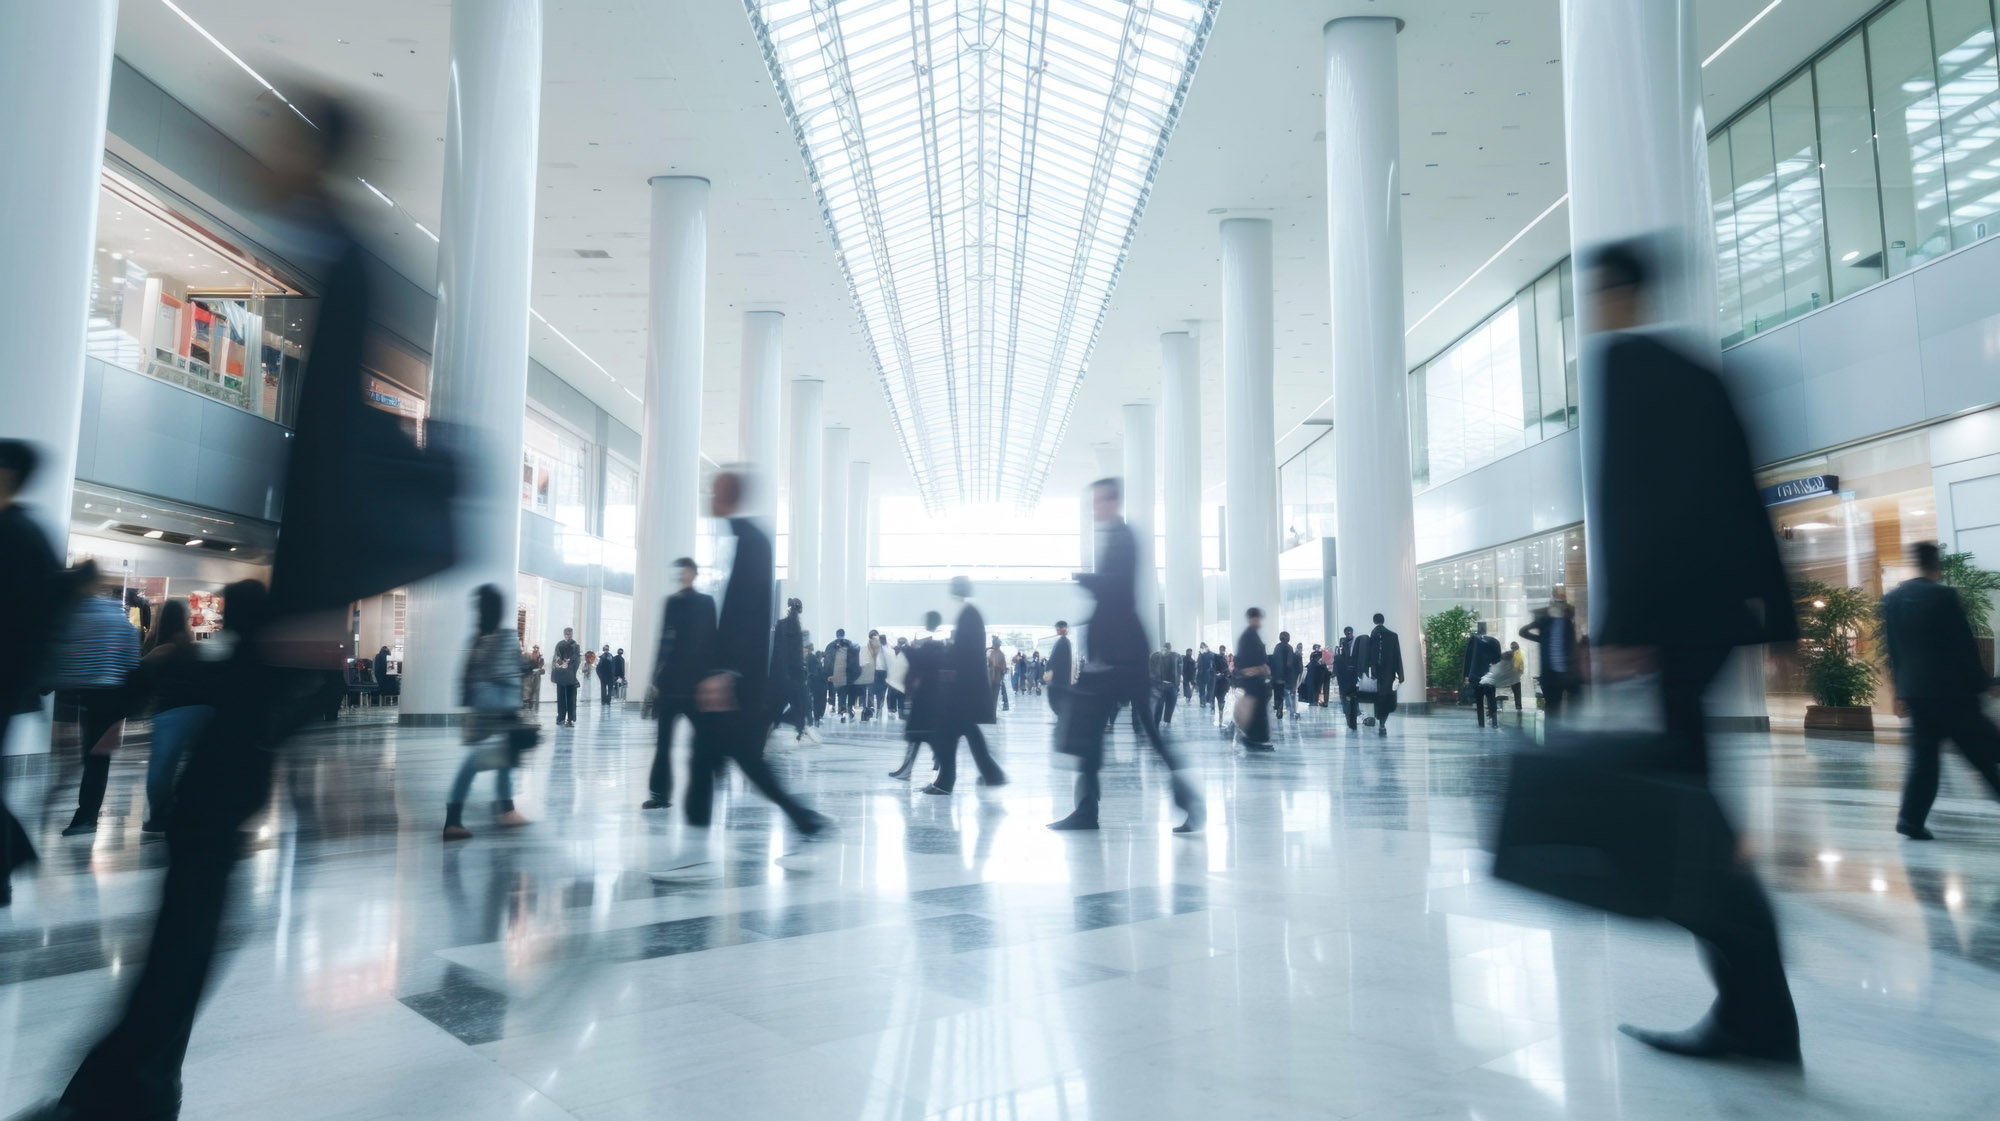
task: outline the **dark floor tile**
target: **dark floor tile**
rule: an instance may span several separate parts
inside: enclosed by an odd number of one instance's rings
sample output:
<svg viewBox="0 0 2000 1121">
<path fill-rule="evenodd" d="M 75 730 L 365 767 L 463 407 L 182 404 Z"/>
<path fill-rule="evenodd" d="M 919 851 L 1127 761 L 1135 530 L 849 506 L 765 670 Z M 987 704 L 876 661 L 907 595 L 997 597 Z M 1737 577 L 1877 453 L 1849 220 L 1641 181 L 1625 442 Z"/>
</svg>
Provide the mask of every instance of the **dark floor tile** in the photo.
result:
<svg viewBox="0 0 2000 1121">
<path fill-rule="evenodd" d="M 1003 929 L 992 920 L 981 916 L 960 913 L 918 919 L 911 924 L 917 934 L 917 942 L 920 952 L 936 954 L 957 954 L 972 950 L 989 948 L 999 944 L 1003 935 Z"/>
<path fill-rule="evenodd" d="M 399 1001 L 469 1046 L 491 1042 L 504 1037 L 508 1002 L 506 996 L 480 982 L 474 972 L 453 965 L 447 970 L 440 988 L 431 991 L 400 997 Z"/>
</svg>

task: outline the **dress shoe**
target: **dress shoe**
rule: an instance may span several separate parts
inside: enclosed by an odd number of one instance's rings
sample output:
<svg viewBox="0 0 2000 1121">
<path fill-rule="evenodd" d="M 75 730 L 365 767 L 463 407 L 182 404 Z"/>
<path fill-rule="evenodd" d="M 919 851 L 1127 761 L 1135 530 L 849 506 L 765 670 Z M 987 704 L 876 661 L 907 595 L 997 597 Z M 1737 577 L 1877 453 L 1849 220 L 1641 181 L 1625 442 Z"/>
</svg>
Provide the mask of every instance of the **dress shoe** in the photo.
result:
<svg viewBox="0 0 2000 1121">
<path fill-rule="evenodd" d="M 1741 1040 L 1706 1017 L 1693 1027 L 1679 1031 L 1657 1031 L 1626 1024 L 1620 1024 L 1618 1030 L 1662 1052 L 1696 1058 L 1727 1059 L 1733 1058 L 1757 1060 L 1796 1065 L 1803 1062 L 1796 1038 L 1786 1043 L 1766 1043 L 1754 1045 Z"/>
<path fill-rule="evenodd" d="M 921 792 L 929 795 L 950 796 L 953 791 L 939 787 L 936 783 L 931 783 L 922 788 Z"/>
<path fill-rule="evenodd" d="M 815 811 L 807 810 L 804 815 L 804 821 L 799 827 L 801 833 L 809 841 L 823 841 L 832 839 L 837 831 L 837 823 L 835 819 L 827 815 Z"/>
<path fill-rule="evenodd" d="M 470 839 L 473 835 L 471 831 L 462 825 L 446 825 L 442 832 L 442 839 L 446 841 L 456 841 Z"/>
<path fill-rule="evenodd" d="M 1895 828 L 1898 833 L 1912 840 L 1927 841 L 1934 839 L 1934 833 L 1924 826 L 1915 824 L 1899 819 L 1896 824 Z"/>
<path fill-rule="evenodd" d="M 653 810 L 670 808 L 672 804 L 670 800 L 654 794 L 642 803 L 642 809 Z"/>
<path fill-rule="evenodd" d="M 1205 827 L 1205 806 L 1196 805 L 1188 814 L 1184 822 L 1173 829 L 1173 833 L 1182 835 L 1199 833 Z"/>
<path fill-rule="evenodd" d="M 98 823 L 94 820 L 75 819 L 61 831 L 61 835 L 65 837 L 93 834 L 98 830 Z"/>
<path fill-rule="evenodd" d="M 910 771 L 906 769 L 898 769 L 888 773 L 888 777 L 903 781 L 909 781 L 911 777 Z"/>
<path fill-rule="evenodd" d="M 1099 829 L 1099 822 L 1094 814 L 1087 815 L 1079 813 L 1073 813 L 1063 819 L 1050 823 L 1047 828 L 1057 831 L 1094 831 Z"/>
</svg>

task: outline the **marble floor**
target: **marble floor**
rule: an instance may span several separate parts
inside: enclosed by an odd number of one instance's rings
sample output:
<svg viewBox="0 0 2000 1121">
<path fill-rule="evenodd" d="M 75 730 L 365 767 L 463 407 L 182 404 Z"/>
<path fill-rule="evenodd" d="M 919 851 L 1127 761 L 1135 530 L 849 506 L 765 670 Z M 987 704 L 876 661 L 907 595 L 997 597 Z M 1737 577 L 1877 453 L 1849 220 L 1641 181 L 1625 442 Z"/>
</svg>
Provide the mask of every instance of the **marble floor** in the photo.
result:
<svg viewBox="0 0 2000 1121">
<path fill-rule="evenodd" d="M 774 812 L 733 777 L 719 806 L 727 853 L 712 881 L 665 885 L 648 876 L 678 839 L 679 816 L 639 809 L 654 727 L 631 712 L 585 707 L 578 729 L 552 733 L 520 778 L 526 829 L 493 830 L 483 801 L 468 812 L 473 841 L 441 844 L 442 799 L 461 752 L 449 731 L 402 729 L 369 712 L 295 741 L 240 878 L 222 971 L 186 1061 L 187 1118 L 859 1119 L 1370 1118 L 1988 1118 L 2000 1116 L 2000 812 L 1954 761 L 1927 846 L 1891 832 L 1902 754 L 1897 739 L 1724 738 L 1721 782 L 1775 894 L 1806 1038 L 1803 1074 L 1665 1058 L 1614 1031 L 1619 1020 L 1678 1027 L 1698 1018 L 1711 995 L 1688 937 L 1676 928 L 1608 918 L 1491 881 L 1479 840 L 1502 742 L 1458 712 L 1396 720 L 1388 736 L 1352 735 L 1324 716 L 1281 729 L 1276 753 L 1244 755 L 1187 712 L 1174 732 L 1211 799 L 1209 830 L 1177 838 L 1163 769 L 1122 727 L 1114 740 L 1101 832 L 1053 834 L 1042 825 L 1065 810 L 1070 776 L 1048 752 L 1049 713 L 1032 697 L 1004 715 L 993 739 L 1015 781 L 937 798 L 885 777 L 900 749 L 893 730 L 827 724 L 824 746 L 773 746 L 775 768 L 805 801 L 839 820 L 837 841 L 800 847 Z M 13 760 L 9 796 L 44 852 L 0 923 L 0 1116 L 55 1092 L 141 958 L 165 847 L 144 837 L 139 736 L 116 766 L 100 833 L 60 839 L 74 796 L 73 759 Z"/>
</svg>

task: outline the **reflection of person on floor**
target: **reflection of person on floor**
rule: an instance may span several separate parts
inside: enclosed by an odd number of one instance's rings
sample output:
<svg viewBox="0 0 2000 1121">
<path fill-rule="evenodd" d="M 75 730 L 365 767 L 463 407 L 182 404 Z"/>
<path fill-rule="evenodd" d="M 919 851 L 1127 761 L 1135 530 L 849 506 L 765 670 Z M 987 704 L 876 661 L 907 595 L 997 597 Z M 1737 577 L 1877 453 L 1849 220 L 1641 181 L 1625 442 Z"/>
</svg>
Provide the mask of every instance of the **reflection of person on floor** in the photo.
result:
<svg viewBox="0 0 2000 1121">
<path fill-rule="evenodd" d="M 1985 671 L 1972 626 L 1956 590 L 1942 583 L 1943 569 L 1940 549 L 1934 542 L 1920 542 L 1911 551 L 1920 574 L 1889 593 L 1880 606 L 1899 716 L 1908 718 L 1910 758 L 1896 831 L 1919 841 L 1934 837 L 1924 824 L 1939 792 L 1941 743 L 1949 738 L 1994 793 L 2000 796 L 2000 732 L 1980 707 L 1980 694 L 1995 684 Z"/>
<path fill-rule="evenodd" d="M 714 781 L 727 762 L 733 760 L 751 783 L 786 814 L 799 832 L 809 839 L 827 835 L 832 820 L 801 805 L 783 788 L 764 757 L 766 703 L 775 594 L 774 558 L 771 541 L 753 518 L 740 515 L 749 482 L 735 472 L 723 471 L 713 479 L 711 501 L 712 516 L 727 521 L 735 545 L 708 668 L 696 686 L 696 731 L 685 803 L 687 830 L 677 851 L 660 872 L 666 879 L 700 874 L 710 862 L 708 832 L 712 815 Z"/>
<path fill-rule="evenodd" d="M 1588 262 L 1588 287 L 1598 333 L 1585 343 L 1599 400 L 1592 475 L 1603 498 L 1592 510 L 1599 538 L 1592 560 L 1593 627 L 1599 671 L 1607 681 L 1652 669 L 1659 674 L 1666 739 L 1676 767 L 1692 780 L 1705 782 L 1710 769 L 1701 697 L 1734 647 L 1796 638 L 1793 602 L 1767 514 L 1755 484 L 1747 438 L 1719 375 L 1640 327 L 1656 317 L 1653 265 L 1639 245 L 1623 243 L 1599 247 Z M 1740 861 L 1710 877 L 1711 888 L 1684 924 L 1698 939 L 1719 994 L 1707 1017 L 1686 1032 L 1621 1029 L 1661 1051 L 1703 1057 L 1739 1056 L 1799 1062 L 1798 1022 L 1783 967 L 1774 916 L 1752 869 Z M 1673 484 L 1660 486 L 1662 464 L 1673 464 Z"/>
<path fill-rule="evenodd" d="M 1146 712 L 1148 643 L 1136 608 L 1137 551 L 1132 531 L 1122 517 L 1122 483 L 1114 477 L 1092 483 L 1093 513 L 1097 531 L 1097 571 L 1075 576 L 1097 602 L 1086 632 L 1085 664 L 1070 697 L 1071 713 L 1059 728 L 1066 731 L 1057 748 L 1078 758 L 1076 806 L 1070 815 L 1049 825 L 1056 830 L 1096 830 L 1099 824 L 1100 779 L 1106 723 L 1120 702 L 1133 702 L 1137 711 Z M 1173 772 L 1172 787 L 1175 802 L 1187 815 L 1176 833 L 1198 833 L 1205 821 L 1205 805 L 1198 790 L 1184 774 L 1182 762 L 1158 735 L 1157 726 L 1146 720 L 1149 743 Z"/>
</svg>

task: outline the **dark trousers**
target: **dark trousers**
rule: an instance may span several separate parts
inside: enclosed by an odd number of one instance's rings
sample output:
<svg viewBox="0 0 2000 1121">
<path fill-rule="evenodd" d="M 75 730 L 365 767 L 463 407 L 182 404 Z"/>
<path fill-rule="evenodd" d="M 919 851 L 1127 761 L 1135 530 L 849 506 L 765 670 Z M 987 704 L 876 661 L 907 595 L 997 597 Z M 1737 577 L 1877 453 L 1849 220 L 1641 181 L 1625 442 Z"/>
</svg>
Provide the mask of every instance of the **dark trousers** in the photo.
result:
<svg viewBox="0 0 2000 1121">
<path fill-rule="evenodd" d="M 123 690 L 118 689 L 78 689 L 57 694 L 57 720 L 72 720 L 78 728 L 80 757 L 82 765 L 78 805 L 73 820 L 77 822 L 96 821 L 107 789 L 112 750 L 109 745 L 99 753 L 98 744 L 124 716 Z"/>
<path fill-rule="evenodd" d="M 1359 693 L 1351 690 L 1345 690 L 1340 693 L 1341 704 L 1347 726 L 1351 729 L 1357 729 L 1359 725 Z"/>
<path fill-rule="evenodd" d="M 557 684 L 557 718 L 559 723 L 574 721 L 576 713 L 578 684 Z"/>
<path fill-rule="evenodd" d="M 657 718 L 656 749 L 649 776 L 649 793 L 664 801 L 670 800 L 673 793 L 673 786 L 671 749 L 679 717 L 685 716 L 694 721 L 696 715 L 691 697 L 662 695 L 656 700 L 655 714 Z"/>
<path fill-rule="evenodd" d="M 1078 722 L 1077 731 L 1098 737 L 1114 717 L 1120 701 L 1116 689 L 1092 688 L 1081 681 L 1076 689 L 1066 691 L 1065 706 L 1069 711 L 1064 719 Z M 1103 757 L 1102 742 L 1100 738 L 1093 748 L 1087 747 L 1076 753 L 1079 771 L 1075 786 L 1076 800 L 1075 815 L 1096 822 L 1101 798 L 1100 772 Z M 1173 771 L 1172 788 L 1176 805 L 1192 815 L 1203 803 L 1191 782 L 1183 777 L 1184 763 L 1156 733 L 1148 740 L 1158 756 Z M 1058 743 L 1068 742 L 1059 736 Z"/>
<path fill-rule="evenodd" d="M 811 716 L 811 704 L 803 678 L 795 678 L 788 681 L 780 681 L 773 684 L 781 701 L 774 718 L 774 724 L 790 724 L 800 736 Z"/>
<path fill-rule="evenodd" d="M 240 829 L 268 800 L 274 754 L 268 738 L 270 698 L 286 692 L 274 676 L 265 687 L 232 688 L 192 747 L 176 793 L 176 812 L 168 830 L 168 865 L 145 964 L 128 997 L 120 1019 L 88 1054 L 64 1092 L 62 1103 L 89 1121 L 174 1115 L 181 1097 L 180 1071 L 199 1004 L 209 978 L 228 895 L 230 875 L 241 848 Z"/>
<path fill-rule="evenodd" d="M 1178 697 L 1176 687 L 1170 683 L 1162 683 L 1156 690 L 1157 699 L 1154 708 L 1154 721 L 1159 724 L 1171 724 Z"/>
<path fill-rule="evenodd" d="M 828 687 L 825 682 L 815 681 L 810 684 L 809 689 L 812 708 L 812 722 L 816 725 L 821 722 L 825 714 L 828 696 Z"/>
<path fill-rule="evenodd" d="M 1775 918 L 1760 884 L 1747 865 L 1736 864 L 1730 873 L 1716 878 L 1713 894 L 1701 901 L 1694 914 L 1674 918 L 1696 938 L 1706 965 L 1718 993 L 1710 1014 L 1716 1023 L 1750 1047 L 1780 1049 L 1796 1046 L 1799 1028 L 1783 965 Z"/>
<path fill-rule="evenodd" d="M 11 896 L 9 880 L 13 870 L 23 864 L 38 858 L 30 840 L 7 806 L 4 796 L 5 768 L 0 765 L 0 895 Z M 13 715 L 0 710 L 0 747 L 4 746 Z M 14 690 L 0 690 L 0 696 L 20 696 L 26 689 Z M 0 709 L 12 706 L 0 702 Z"/>
<path fill-rule="evenodd" d="M 1497 687 L 1486 684 L 1477 684 L 1475 688 L 1474 706 L 1478 717 L 1478 725 L 1484 728 L 1489 717 L 1497 726 L 1498 720 L 1498 704 Z"/>
<path fill-rule="evenodd" d="M 992 756 L 978 725 L 969 721 L 947 726 L 930 741 L 938 768 L 934 784 L 944 791 L 955 789 L 957 751 L 959 738 L 965 739 L 981 777 L 991 784 L 1005 782 L 1005 773 Z"/>
<path fill-rule="evenodd" d="M 1543 708 L 1547 719 L 1554 720 L 1560 712 L 1567 696 L 1574 690 L 1564 675 L 1549 672 L 1540 678 L 1540 684 L 1543 700 Z"/>
<path fill-rule="evenodd" d="M 684 803 L 688 824 L 705 828 L 712 820 L 714 782 L 728 761 L 733 760 L 753 785 L 803 831 L 812 828 L 809 813 L 786 791 L 770 769 L 762 749 L 764 726 L 762 718 L 742 712 L 700 714 L 696 719 L 688 789 Z"/>
<path fill-rule="evenodd" d="M 1509 686 L 1511 693 L 1514 707 L 1517 713 L 1522 711 L 1522 686 L 1519 681 L 1515 681 Z"/>
<path fill-rule="evenodd" d="M 1665 730 L 1674 744 L 1679 768 L 1691 774 L 1706 776 L 1710 771 L 1702 699 L 1706 689 L 1723 666 L 1731 652 L 1730 647 L 1690 646 L 1668 646 L 1661 650 L 1661 689 Z"/>
<path fill-rule="evenodd" d="M 1996 795 L 2000 797 L 2000 732 L 1982 710 L 1977 695 L 1959 698 L 1911 699 L 1905 702 L 1910 719 L 1909 760 L 1899 818 L 1910 825 L 1922 826 L 1936 799 L 1940 780 L 1940 754 L 1942 742 L 1949 738 Z"/>
<path fill-rule="evenodd" d="M 1374 700 L 1374 714 L 1378 727 L 1386 728 L 1386 722 L 1397 706 L 1395 687 L 1384 681 L 1373 696 Z"/>
<path fill-rule="evenodd" d="M 599 677 L 600 691 L 600 700 L 602 704 L 609 705 L 613 699 L 614 683 L 610 677 L 600 673 Z"/>
<path fill-rule="evenodd" d="M 1249 726 L 1240 728 L 1239 732 L 1244 741 L 1254 744 L 1263 744 L 1269 742 L 1271 733 L 1270 720 L 1271 681 L 1268 677 L 1259 676 L 1242 679 L 1240 684 L 1244 692 L 1254 703 L 1249 707 L 1252 714 Z"/>
<path fill-rule="evenodd" d="M 1002 711 L 1008 710 L 1009 706 L 1008 691 L 1004 677 L 1002 680 L 994 684 L 994 691 L 996 698 L 996 702 Z"/>
</svg>

